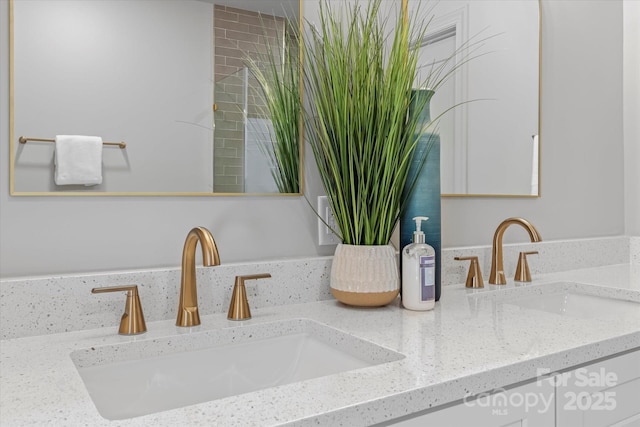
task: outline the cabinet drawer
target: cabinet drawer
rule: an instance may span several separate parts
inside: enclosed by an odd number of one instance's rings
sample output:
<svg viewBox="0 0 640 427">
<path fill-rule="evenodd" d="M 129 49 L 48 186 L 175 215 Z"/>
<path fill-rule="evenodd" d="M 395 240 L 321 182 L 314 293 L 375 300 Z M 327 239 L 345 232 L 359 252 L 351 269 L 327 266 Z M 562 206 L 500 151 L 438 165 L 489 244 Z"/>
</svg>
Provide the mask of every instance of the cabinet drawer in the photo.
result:
<svg viewBox="0 0 640 427">
<path fill-rule="evenodd" d="M 443 409 L 427 412 L 423 412 L 380 425 L 381 426 L 419 427 L 434 426 L 464 427 L 468 426 L 481 427 L 548 427 L 554 425 L 555 407 L 554 385 L 550 379 L 535 381 L 516 387 L 505 390 L 499 389 L 467 399 L 462 403 Z"/>
<path fill-rule="evenodd" d="M 640 350 L 560 374 L 556 378 L 556 401 L 557 427 L 563 427 L 636 426 L 640 427 Z"/>
</svg>

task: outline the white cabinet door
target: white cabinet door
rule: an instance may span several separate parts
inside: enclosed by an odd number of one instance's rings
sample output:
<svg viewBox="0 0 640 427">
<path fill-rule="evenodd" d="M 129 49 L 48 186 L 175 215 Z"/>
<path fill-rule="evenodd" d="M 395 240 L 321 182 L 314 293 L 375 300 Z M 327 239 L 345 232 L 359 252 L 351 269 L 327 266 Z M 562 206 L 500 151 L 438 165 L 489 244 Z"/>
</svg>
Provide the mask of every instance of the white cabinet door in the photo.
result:
<svg viewBox="0 0 640 427">
<path fill-rule="evenodd" d="M 404 427 L 423 427 L 427 426 L 448 427 L 466 427 L 470 426 L 479 427 L 548 427 L 554 425 L 555 411 L 555 399 L 553 381 L 545 379 L 505 390 L 499 389 L 466 399 L 463 402 L 447 408 L 429 412 L 423 412 L 383 424 Z"/>
<path fill-rule="evenodd" d="M 556 385 L 556 401 L 557 427 L 570 427 L 629 426 L 640 427 L 640 351 L 635 351 L 560 374 L 555 377 Z"/>
</svg>

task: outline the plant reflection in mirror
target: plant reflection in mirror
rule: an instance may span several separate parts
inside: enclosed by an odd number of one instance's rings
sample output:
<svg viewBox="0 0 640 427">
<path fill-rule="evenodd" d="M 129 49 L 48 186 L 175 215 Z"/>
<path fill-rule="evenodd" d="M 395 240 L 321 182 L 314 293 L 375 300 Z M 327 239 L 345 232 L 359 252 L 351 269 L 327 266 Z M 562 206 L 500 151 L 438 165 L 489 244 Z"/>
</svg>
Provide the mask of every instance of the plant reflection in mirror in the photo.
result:
<svg viewBox="0 0 640 427">
<path fill-rule="evenodd" d="M 247 66 L 257 82 L 260 90 L 256 91 L 257 114 L 265 126 L 253 130 L 260 136 L 258 146 L 269 161 L 273 178 L 280 193 L 300 193 L 300 130 L 301 124 L 300 63 L 298 43 L 298 31 L 284 18 L 282 29 L 277 25 L 269 25 L 276 17 L 260 14 L 263 33 L 261 42 L 255 53 L 247 53 L 245 59 Z"/>
</svg>

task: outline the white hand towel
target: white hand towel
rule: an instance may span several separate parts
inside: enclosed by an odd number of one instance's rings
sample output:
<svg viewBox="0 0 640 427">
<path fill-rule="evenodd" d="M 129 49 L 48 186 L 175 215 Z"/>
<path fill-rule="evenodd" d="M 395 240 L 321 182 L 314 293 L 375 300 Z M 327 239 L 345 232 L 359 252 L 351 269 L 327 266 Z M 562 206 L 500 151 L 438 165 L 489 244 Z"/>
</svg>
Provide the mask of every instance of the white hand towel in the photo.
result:
<svg viewBox="0 0 640 427">
<path fill-rule="evenodd" d="M 102 152 L 103 146 L 101 137 L 76 135 L 57 135 L 55 139 L 55 183 L 58 185 L 84 185 L 88 186 L 102 184 Z"/>
</svg>

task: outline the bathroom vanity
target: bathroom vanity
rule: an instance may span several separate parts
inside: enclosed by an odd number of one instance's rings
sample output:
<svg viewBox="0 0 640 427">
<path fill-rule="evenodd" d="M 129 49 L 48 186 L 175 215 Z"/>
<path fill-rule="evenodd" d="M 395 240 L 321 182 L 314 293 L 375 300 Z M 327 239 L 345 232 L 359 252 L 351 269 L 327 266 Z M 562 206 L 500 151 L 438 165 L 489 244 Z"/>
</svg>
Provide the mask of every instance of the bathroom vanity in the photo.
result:
<svg viewBox="0 0 640 427">
<path fill-rule="evenodd" d="M 470 290 L 461 285 L 447 286 L 437 307 L 431 312 L 411 312 L 395 304 L 375 309 L 350 308 L 332 300 L 254 308 L 252 320 L 237 322 L 227 320 L 225 312 L 203 315 L 200 327 L 176 328 L 174 319 L 147 322 L 148 332 L 142 335 L 118 336 L 116 323 L 95 329 L 2 340 L 0 378 L 2 383 L 0 421 L 3 426 L 40 425 L 157 425 L 198 424 L 231 426 L 304 425 L 425 425 L 425 421 L 449 425 L 503 425 L 526 419 L 529 425 L 552 426 L 605 425 L 639 416 L 637 398 L 640 387 L 640 264 L 623 264 L 535 276 L 531 284 L 494 286 Z M 122 362 L 153 364 L 160 357 L 181 355 L 185 352 L 210 351 L 211 372 L 227 362 L 220 361 L 229 344 L 253 345 L 257 340 L 276 338 L 274 364 L 283 353 L 296 354 L 284 364 L 292 369 L 309 361 L 315 352 L 302 351 L 306 344 L 284 342 L 296 333 L 306 334 L 329 348 L 327 371 L 318 375 L 295 377 L 290 381 L 269 378 L 257 388 L 232 390 L 230 394 L 187 403 L 128 418 L 99 412 L 96 392 L 88 393 L 82 368 Z M 277 372 L 263 347 L 248 352 L 260 356 L 253 368 Z M 260 381 L 238 362 L 233 368 L 250 381 Z M 581 314 L 571 300 L 582 306 L 595 301 L 603 305 Z M 178 394 L 181 386 L 169 377 L 155 376 Z M 334 358 L 334 352 L 357 361 L 352 366 Z M 204 368 L 200 379 L 207 381 L 208 370 Z M 250 302 L 258 299 L 250 289 Z M 135 409 L 137 397 L 130 402 Z M 266 289 L 270 284 L 252 289 Z"/>
</svg>

